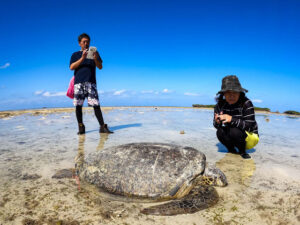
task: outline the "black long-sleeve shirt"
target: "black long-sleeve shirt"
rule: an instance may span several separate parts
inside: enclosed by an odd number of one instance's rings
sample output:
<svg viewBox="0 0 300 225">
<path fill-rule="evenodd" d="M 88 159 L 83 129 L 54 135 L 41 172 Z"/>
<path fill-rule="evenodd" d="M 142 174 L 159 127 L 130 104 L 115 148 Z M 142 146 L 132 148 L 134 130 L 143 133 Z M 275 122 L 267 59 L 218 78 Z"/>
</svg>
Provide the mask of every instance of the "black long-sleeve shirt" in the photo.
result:
<svg viewBox="0 0 300 225">
<path fill-rule="evenodd" d="M 231 121 L 228 125 L 232 127 L 236 127 L 239 128 L 244 131 L 253 132 L 258 134 L 258 126 L 255 117 L 254 107 L 252 103 L 247 97 L 243 97 L 243 98 L 238 100 L 238 102 L 232 105 L 229 104 L 225 101 L 220 101 L 215 105 L 214 109 L 214 113 L 221 114 L 219 113 L 223 112 L 223 114 L 227 114 L 232 116 L 232 120 Z M 213 118 L 213 126 L 217 128 L 221 126 L 221 124 L 218 124 Z"/>
</svg>

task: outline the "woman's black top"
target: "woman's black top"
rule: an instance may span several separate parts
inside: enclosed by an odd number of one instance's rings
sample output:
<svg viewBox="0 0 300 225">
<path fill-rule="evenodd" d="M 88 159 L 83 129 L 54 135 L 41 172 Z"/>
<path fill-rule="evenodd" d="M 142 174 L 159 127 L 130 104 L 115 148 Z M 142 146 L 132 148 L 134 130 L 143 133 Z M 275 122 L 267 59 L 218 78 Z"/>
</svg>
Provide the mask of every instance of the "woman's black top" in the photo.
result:
<svg viewBox="0 0 300 225">
<path fill-rule="evenodd" d="M 254 107 L 251 101 L 246 97 L 240 97 L 240 98 L 237 103 L 231 105 L 229 104 L 224 100 L 219 100 L 217 104 L 215 105 L 214 110 L 215 113 L 219 114 L 223 111 L 223 114 L 227 114 L 232 116 L 232 119 L 230 123 L 225 125 L 232 127 L 236 127 L 239 128 L 244 131 L 253 132 L 258 134 L 258 126 L 255 117 Z M 218 128 L 223 125 L 221 124 L 217 124 L 214 118 L 213 123 L 213 125 L 217 128 Z"/>
</svg>

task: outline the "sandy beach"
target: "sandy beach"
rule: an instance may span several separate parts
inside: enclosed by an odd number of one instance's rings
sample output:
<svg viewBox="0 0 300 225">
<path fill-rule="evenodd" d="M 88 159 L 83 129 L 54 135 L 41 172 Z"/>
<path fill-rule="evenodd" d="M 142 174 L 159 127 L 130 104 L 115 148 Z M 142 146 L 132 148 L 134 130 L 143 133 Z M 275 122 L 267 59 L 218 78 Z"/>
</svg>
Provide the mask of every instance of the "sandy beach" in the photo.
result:
<svg viewBox="0 0 300 225">
<path fill-rule="evenodd" d="M 226 148 L 218 142 L 212 122 L 213 110 L 184 107 L 102 107 L 105 121 L 115 133 L 110 135 L 98 133 L 99 127 L 92 109 L 85 108 L 83 117 L 87 133 L 81 136 L 77 136 L 77 124 L 73 108 L 66 108 L 8 111 L 0 111 L 0 224 L 73 224 L 113 224 L 136 225 L 161 224 L 165 225 L 238 224 L 300 224 L 300 118 L 271 113 L 257 112 L 256 117 L 259 126 L 260 142 L 255 148 L 247 151 L 253 159 L 244 161 L 239 155 L 227 153 Z M 73 169 L 75 163 L 74 159 L 80 154 L 85 155 L 108 147 L 133 142 L 161 142 L 193 147 L 204 153 L 208 162 L 213 163 L 225 173 L 230 184 L 226 187 L 216 187 L 220 197 L 219 202 L 213 207 L 191 214 L 171 216 L 150 216 L 139 213 L 142 208 L 160 203 L 147 202 L 108 194 L 82 181 L 80 190 L 71 172 L 66 178 L 52 178 L 60 169 Z"/>
</svg>

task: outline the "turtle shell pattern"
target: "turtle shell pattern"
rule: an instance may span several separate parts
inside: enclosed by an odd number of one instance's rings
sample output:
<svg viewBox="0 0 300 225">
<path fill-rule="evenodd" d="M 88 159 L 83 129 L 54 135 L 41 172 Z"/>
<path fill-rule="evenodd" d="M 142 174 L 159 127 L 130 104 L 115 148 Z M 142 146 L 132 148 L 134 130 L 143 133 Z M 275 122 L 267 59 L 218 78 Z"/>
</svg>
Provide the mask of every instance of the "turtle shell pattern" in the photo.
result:
<svg viewBox="0 0 300 225">
<path fill-rule="evenodd" d="M 82 166 L 80 170 L 80 176 L 86 181 L 94 185 L 111 193 L 128 196 L 134 196 L 157 199 L 169 199 L 173 197 L 184 183 L 190 181 L 204 173 L 206 158 L 204 154 L 194 148 L 160 143 L 131 143 L 108 148 L 89 154 Z"/>
</svg>

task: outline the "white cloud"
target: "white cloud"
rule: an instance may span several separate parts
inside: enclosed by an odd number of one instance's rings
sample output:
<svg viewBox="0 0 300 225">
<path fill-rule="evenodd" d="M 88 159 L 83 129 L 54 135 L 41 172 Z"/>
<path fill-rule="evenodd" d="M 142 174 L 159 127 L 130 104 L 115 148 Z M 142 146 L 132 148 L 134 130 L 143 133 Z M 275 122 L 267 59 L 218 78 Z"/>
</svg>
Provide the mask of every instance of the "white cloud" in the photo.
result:
<svg viewBox="0 0 300 225">
<path fill-rule="evenodd" d="M 123 94 L 126 90 L 123 89 L 123 90 L 116 91 L 112 94 L 115 95 L 119 95 Z"/>
<path fill-rule="evenodd" d="M 10 63 L 7 63 L 2 66 L 0 66 L 0 69 L 4 69 L 10 66 Z"/>
<path fill-rule="evenodd" d="M 36 95 L 40 95 L 45 91 L 41 90 L 38 90 L 37 92 L 36 90 L 34 94 Z"/>
<path fill-rule="evenodd" d="M 167 89 L 163 89 L 162 93 L 171 93 L 172 91 Z"/>
<path fill-rule="evenodd" d="M 188 92 L 184 93 L 184 95 L 191 96 L 199 96 L 199 94 L 195 93 L 191 93 Z"/>
<path fill-rule="evenodd" d="M 262 103 L 263 101 L 259 99 L 253 99 L 252 102 L 257 103 Z"/>
<path fill-rule="evenodd" d="M 66 92 L 55 92 L 51 93 L 48 91 L 38 90 L 33 93 L 36 95 L 38 95 L 46 97 L 52 97 L 61 96 L 65 96 L 66 94 Z"/>
<path fill-rule="evenodd" d="M 52 97 L 61 96 L 65 96 L 66 94 L 66 92 L 57 92 L 51 93 L 47 91 L 48 92 L 44 92 L 42 95 L 46 97 Z"/>
</svg>

